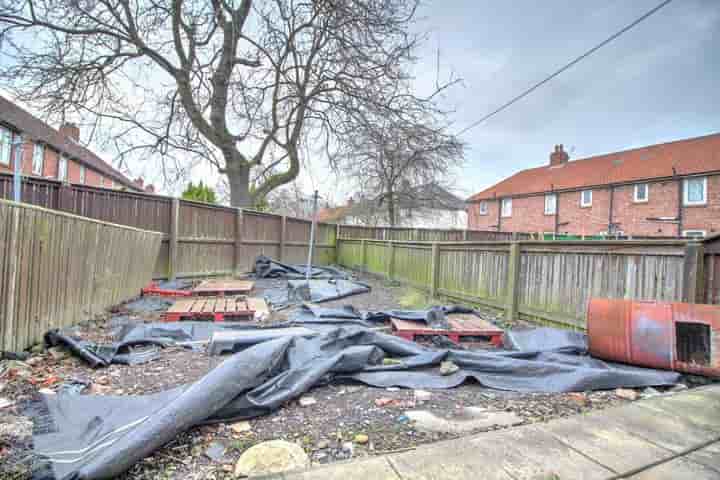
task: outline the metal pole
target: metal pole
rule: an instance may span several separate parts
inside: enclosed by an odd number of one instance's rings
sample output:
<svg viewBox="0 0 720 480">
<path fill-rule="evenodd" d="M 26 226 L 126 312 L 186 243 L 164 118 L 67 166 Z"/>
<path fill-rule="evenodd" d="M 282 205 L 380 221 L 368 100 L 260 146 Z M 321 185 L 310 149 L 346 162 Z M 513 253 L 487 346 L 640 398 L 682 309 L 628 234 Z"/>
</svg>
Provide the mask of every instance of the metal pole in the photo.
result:
<svg viewBox="0 0 720 480">
<path fill-rule="evenodd" d="M 310 238 L 310 243 L 309 247 L 307 264 L 306 275 L 306 281 L 309 282 L 311 277 L 312 261 L 314 244 L 315 236 L 316 220 L 317 212 L 318 196 L 318 192 L 319 191 L 315 190 L 313 200 L 313 212 L 311 225 Z"/>
<path fill-rule="evenodd" d="M 14 171 L 13 178 L 13 190 L 14 194 L 13 198 L 15 202 L 21 202 L 21 185 L 22 167 L 23 141 L 22 136 L 18 136 L 13 142 L 15 149 Z"/>
</svg>

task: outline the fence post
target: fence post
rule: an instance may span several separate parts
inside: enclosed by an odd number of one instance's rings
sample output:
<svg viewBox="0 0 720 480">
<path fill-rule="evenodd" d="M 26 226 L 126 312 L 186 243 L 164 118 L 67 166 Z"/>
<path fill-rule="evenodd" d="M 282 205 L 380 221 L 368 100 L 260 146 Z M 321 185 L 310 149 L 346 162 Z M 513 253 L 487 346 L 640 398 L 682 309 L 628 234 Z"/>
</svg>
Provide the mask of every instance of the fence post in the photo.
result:
<svg viewBox="0 0 720 480">
<path fill-rule="evenodd" d="M 72 188 L 67 184 L 63 182 L 60 185 L 58 189 L 58 202 L 57 209 L 61 211 L 73 213 L 72 196 Z"/>
<path fill-rule="evenodd" d="M 168 256 L 168 279 L 172 281 L 176 279 L 177 275 L 177 257 L 178 243 L 179 221 L 180 202 L 178 198 L 173 198 L 171 202 L 170 221 L 169 247 Z"/>
<path fill-rule="evenodd" d="M 278 261 L 282 263 L 285 256 L 285 248 L 287 229 L 287 218 L 284 214 L 281 217 L 281 223 L 279 245 L 279 256 Z"/>
<path fill-rule="evenodd" d="M 367 264 L 367 243 L 366 239 L 361 239 L 361 267 L 364 271 L 368 271 Z"/>
<path fill-rule="evenodd" d="M 8 281 L 6 297 L 5 312 L 5 319 L 0 319 L 0 324 L 4 324 L 4 339 L 0 337 L 0 350 L 14 351 L 20 350 L 22 346 L 16 345 L 16 339 L 15 335 L 18 329 L 18 325 L 16 325 L 15 304 L 16 298 L 15 289 L 16 291 L 19 251 L 18 238 L 19 230 L 20 208 L 16 207 L 10 207 L 11 213 L 9 225 L 9 240 L 7 246 L 6 256 L 7 260 L 7 281 Z"/>
<path fill-rule="evenodd" d="M 396 252 L 395 241 L 390 241 L 389 245 L 388 266 L 388 272 L 387 270 L 388 279 L 391 280 L 394 278 L 395 264 L 395 254 Z"/>
<path fill-rule="evenodd" d="M 508 269 L 505 318 L 508 321 L 513 321 L 517 319 L 518 313 L 518 287 L 520 272 L 520 267 L 521 251 L 519 242 L 513 241 L 510 246 L 508 261 Z"/>
<path fill-rule="evenodd" d="M 468 229 L 464 229 L 462 233 L 463 233 L 462 237 L 463 241 L 468 241 L 469 234 L 468 233 Z"/>
<path fill-rule="evenodd" d="M 692 242 L 685 245 L 683 271 L 683 296 L 682 301 L 690 303 L 702 303 L 704 291 L 704 249 L 702 244 Z"/>
<path fill-rule="evenodd" d="M 234 265 L 233 272 L 235 277 L 239 277 L 241 273 L 241 270 L 239 265 L 242 254 L 242 244 L 243 222 L 243 210 L 240 208 L 236 209 L 235 221 L 234 244 Z"/>
<path fill-rule="evenodd" d="M 430 294 L 431 298 L 436 297 L 438 288 L 439 272 L 439 245 L 436 241 L 432 243 L 431 266 L 431 277 Z"/>
</svg>

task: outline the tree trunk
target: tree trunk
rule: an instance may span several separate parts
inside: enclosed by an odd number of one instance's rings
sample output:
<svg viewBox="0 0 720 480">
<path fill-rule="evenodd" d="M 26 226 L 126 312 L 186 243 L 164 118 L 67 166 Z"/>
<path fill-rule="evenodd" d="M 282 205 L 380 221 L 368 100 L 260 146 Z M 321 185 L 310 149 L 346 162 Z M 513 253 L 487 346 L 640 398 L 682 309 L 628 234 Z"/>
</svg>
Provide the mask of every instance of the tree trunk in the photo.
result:
<svg viewBox="0 0 720 480">
<path fill-rule="evenodd" d="M 249 179 L 250 177 L 250 166 L 244 165 L 240 165 L 238 166 L 228 167 L 226 171 L 230 188 L 231 204 L 232 207 L 243 208 L 250 208 L 254 207 L 250 193 Z"/>
<path fill-rule="evenodd" d="M 389 225 L 392 227 L 394 227 L 396 223 L 395 205 L 393 192 L 391 190 L 387 196 L 387 209 Z"/>
</svg>

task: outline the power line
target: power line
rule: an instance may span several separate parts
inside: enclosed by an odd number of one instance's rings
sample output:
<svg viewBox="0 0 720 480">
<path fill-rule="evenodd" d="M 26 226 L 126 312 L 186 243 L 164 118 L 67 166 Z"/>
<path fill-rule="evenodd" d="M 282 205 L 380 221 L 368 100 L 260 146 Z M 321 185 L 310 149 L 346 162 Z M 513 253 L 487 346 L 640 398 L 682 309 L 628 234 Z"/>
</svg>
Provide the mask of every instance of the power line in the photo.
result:
<svg viewBox="0 0 720 480">
<path fill-rule="evenodd" d="M 457 135 L 461 135 L 499 113 L 531 93 L 543 85 L 551 80 L 611 42 L 669 4 L 673 0 L 666 0 L 661 3 L 634 21 L 599 44 L 584 53 L 539 82 L 535 84 L 520 94 L 459 132 Z"/>
</svg>

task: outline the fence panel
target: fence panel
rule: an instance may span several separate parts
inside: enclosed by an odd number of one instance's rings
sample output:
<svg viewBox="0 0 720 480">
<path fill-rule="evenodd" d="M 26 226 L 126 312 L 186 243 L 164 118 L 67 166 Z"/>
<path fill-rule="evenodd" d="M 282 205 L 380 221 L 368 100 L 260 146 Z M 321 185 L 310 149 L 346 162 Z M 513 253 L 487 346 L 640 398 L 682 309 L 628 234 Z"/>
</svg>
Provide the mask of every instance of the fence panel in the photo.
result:
<svg viewBox="0 0 720 480">
<path fill-rule="evenodd" d="M 110 306 L 135 296 L 150 279 L 162 236 L 161 234 L 102 222 L 28 205 L 0 200 L 0 350 L 19 351 L 42 340 L 42 335 L 49 329 L 74 324 L 91 318 Z"/>
<path fill-rule="evenodd" d="M 431 273 L 432 269 L 432 257 L 431 246 L 428 244 L 398 242 L 395 246 L 395 254 L 394 277 L 411 285 L 423 288 L 428 288 L 430 284 Z"/>
<path fill-rule="evenodd" d="M 439 267 L 438 292 L 450 295 L 459 293 L 463 296 L 468 296 L 477 298 L 500 305 L 504 305 L 506 294 L 509 244 L 502 244 L 495 246 L 441 246 L 439 250 Z"/>
</svg>

